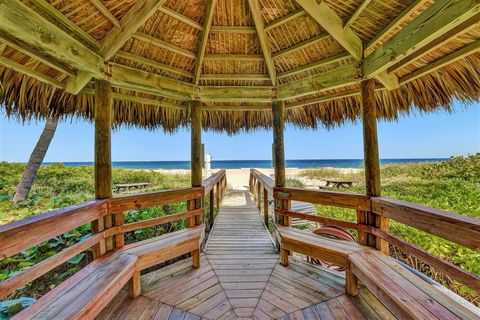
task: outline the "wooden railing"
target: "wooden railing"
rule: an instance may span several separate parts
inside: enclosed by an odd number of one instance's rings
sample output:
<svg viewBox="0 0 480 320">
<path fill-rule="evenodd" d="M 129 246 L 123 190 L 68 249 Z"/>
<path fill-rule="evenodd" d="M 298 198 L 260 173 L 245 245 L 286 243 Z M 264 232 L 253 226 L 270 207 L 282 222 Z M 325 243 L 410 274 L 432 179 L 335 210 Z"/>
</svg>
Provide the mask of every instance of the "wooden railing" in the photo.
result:
<svg viewBox="0 0 480 320">
<path fill-rule="evenodd" d="M 207 226 L 209 231 L 212 229 L 215 219 L 215 205 L 218 209 L 220 205 L 220 200 L 222 199 L 227 186 L 226 173 L 224 169 L 219 171 L 203 181 L 204 194 L 206 195 L 208 194 L 209 199 L 208 222 Z"/>
<path fill-rule="evenodd" d="M 249 184 L 250 192 L 252 193 L 257 204 L 258 209 L 264 213 L 264 223 L 268 228 L 269 222 L 269 195 L 273 195 L 274 183 L 273 179 L 270 178 L 255 169 L 251 169 L 250 174 Z M 262 192 L 263 194 L 263 209 L 262 206 Z"/>
<path fill-rule="evenodd" d="M 217 196 L 216 203 L 218 207 L 223 196 L 226 185 L 225 171 L 221 171 L 205 180 L 202 187 L 173 189 L 148 193 L 125 195 L 103 200 L 94 200 L 74 205 L 54 211 L 0 226 L 0 260 L 10 257 L 22 251 L 81 226 L 96 221 L 102 221 L 104 217 L 110 214 L 115 216 L 115 226 L 94 233 L 89 237 L 28 268 L 5 280 L 0 283 L 0 298 L 4 297 L 21 287 L 60 265 L 87 249 L 101 246 L 102 242 L 109 237 L 115 237 L 115 247 L 120 248 L 124 246 L 124 234 L 131 231 L 163 224 L 183 219 L 202 222 L 205 210 L 203 207 L 183 212 L 131 223 L 124 224 L 123 218 L 125 211 L 136 210 L 185 201 L 202 201 L 207 193 L 212 197 L 215 187 Z M 210 203 L 210 212 L 212 216 L 213 208 Z M 103 253 L 105 249 L 103 244 Z"/>
<path fill-rule="evenodd" d="M 369 197 L 365 195 L 326 191 L 321 191 L 292 188 L 274 188 L 274 198 L 285 201 L 298 200 L 317 204 L 347 208 L 363 211 L 370 211 L 390 219 L 445 239 L 474 250 L 480 251 L 480 220 L 453 213 L 384 197 Z M 357 230 L 360 235 L 370 233 L 384 240 L 405 252 L 415 257 L 441 272 L 480 293 L 480 277 L 466 271 L 454 264 L 443 260 L 428 253 L 422 249 L 390 233 L 386 230 L 362 223 L 361 220 L 354 222 L 304 214 L 275 207 L 275 214 L 290 218 L 298 218 L 351 229 Z M 283 224 L 290 224 L 287 218 Z"/>
</svg>

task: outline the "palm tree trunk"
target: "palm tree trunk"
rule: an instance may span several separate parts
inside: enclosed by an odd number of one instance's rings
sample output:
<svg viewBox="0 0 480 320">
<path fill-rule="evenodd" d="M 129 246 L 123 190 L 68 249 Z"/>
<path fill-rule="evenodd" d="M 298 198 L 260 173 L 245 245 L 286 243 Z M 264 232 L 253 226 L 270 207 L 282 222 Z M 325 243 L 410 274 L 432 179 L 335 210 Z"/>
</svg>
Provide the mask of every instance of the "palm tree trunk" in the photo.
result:
<svg viewBox="0 0 480 320">
<path fill-rule="evenodd" d="M 19 183 L 16 188 L 16 190 L 12 201 L 14 204 L 20 201 L 26 200 L 37 174 L 39 168 L 43 161 L 52 139 L 55 133 L 57 127 L 58 121 L 58 117 L 50 116 L 47 120 L 43 131 L 30 157 L 27 165 Z"/>
</svg>

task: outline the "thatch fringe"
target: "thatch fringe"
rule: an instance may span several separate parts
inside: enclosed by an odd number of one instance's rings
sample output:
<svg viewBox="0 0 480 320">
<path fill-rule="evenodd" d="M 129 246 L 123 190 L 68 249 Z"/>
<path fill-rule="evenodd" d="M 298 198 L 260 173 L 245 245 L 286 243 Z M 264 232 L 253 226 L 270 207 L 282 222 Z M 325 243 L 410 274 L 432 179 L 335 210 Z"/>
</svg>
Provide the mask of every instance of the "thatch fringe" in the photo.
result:
<svg viewBox="0 0 480 320">
<path fill-rule="evenodd" d="M 452 103 L 456 100 L 466 104 L 480 100 L 480 69 L 476 66 L 480 65 L 480 55 L 475 54 L 408 83 L 395 90 L 390 91 L 382 90 L 377 91 L 378 119 L 395 121 L 401 115 L 407 115 L 414 110 L 425 112 L 440 110 L 452 111 Z M 94 116 L 94 97 L 90 94 L 71 95 L 27 76 L 5 68 L 0 68 L 0 102 L 7 116 L 19 118 L 23 121 L 31 119 L 43 119 L 53 114 L 63 118 L 76 116 L 91 120 Z M 180 109 L 138 103 L 114 99 L 114 126 L 140 127 L 152 130 L 161 129 L 170 132 L 189 125 L 189 115 L 188 108 Z M 328 128 L 359 120 L 361 112 L 360 96 L 356 95 L 348 97 L 290 109 L 287 110 L 286 119 L 289 124 L 302 128 L 317 128 L 321 126 Z M 258 129 L 267 129 L 271 127 L 272 121 L 270 110 L 248 111 L 225 111 L 203 110 L 203 126 L 205 130 L 223 131 L 231 134 Z"/>
</svg>

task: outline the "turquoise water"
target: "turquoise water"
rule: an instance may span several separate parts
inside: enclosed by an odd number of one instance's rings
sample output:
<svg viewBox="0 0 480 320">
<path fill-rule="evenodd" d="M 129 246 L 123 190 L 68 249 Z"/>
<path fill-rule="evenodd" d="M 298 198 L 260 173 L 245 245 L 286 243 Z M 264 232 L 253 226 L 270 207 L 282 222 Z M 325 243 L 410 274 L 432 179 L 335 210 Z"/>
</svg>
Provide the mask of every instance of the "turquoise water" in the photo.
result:
<svg viewBox="0 0 480 320">
<path fill-rule="evenodd" d="M 286 166 L 289 168 L 308 168 L 325 167 L 348 168 L 359 168 L 363 166 L 363 159 L 313 159 L 311 160 L 286 160 Z M 190 161 L 113 161 L 113 167 L 131 169 L 190 169 Z M 271 160 L 214 160 L 212 163 L 212 169 L 227 169 L 250 168 L 271 168 L 272 164 Z M 382 159 L 380 164 L 400 164 L 426 162 L 430 162 L 447 160 L 443 158 L 421 158 L 417 159 Z M 65 166 L 76 166 L 93 165 L 93 162 L 65 162 Z"/>
</svg>

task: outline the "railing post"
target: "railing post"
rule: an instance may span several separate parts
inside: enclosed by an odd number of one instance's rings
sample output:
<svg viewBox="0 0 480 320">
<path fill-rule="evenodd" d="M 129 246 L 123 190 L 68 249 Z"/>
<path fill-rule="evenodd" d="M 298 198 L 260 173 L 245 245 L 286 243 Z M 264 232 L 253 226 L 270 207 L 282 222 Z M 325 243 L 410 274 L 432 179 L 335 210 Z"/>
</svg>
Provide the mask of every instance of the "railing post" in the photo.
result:
<svg viewBox="0 0 480 320">
<path fill-rule="evenodd" d="M 258 183 L 257 192 L 257 207 L 260 212 L 261 212 L 261 200 L 262 186 L 260 182 Z"/>
<path fill-rule="evenodd" d="M 191 183 L 192 187 L 198 187 L 202 186 L 202 178 L 201 155 L 201 140 L 202 120 L 201 118 L 202 114 L 201 105 L 201 101 L 195 100 L 191 102 L 191 108 L 190 112 L 191 118 Z M 189 210 L 200 209 L 202 206 L 203 199 L 197 199 L 190 201 Z M 203 216 L 196 216 L 195 219 L 190 219 L 189 223 L 188 223 L 190 227 L 201 224 Z"/>
<path fill-rule="evenodd" d="M 273 131 L 274 149 L 274 162 L 275 184 L 276 187 L 285 187 L 286 185 L 285 163 L 284 144 L 284 132 L 285 110 L 285 106 L 284 101 L 273 101 L 272 104 Z M 282 208 L 286 209 L 286 202 L 279 200 L 275 200 L 275 207 Z M 278 223 L 283 224 L 285 220 L 283 216 L 278 216 Z"/>
<path fill-rule="evenodd" d="M 214 193 L 214 189 L 212 186 L 212 190 L 209 193 L 209 231 L 212 230 L 214 222 L 215 217 L 214 216 L 214 208 L 215 204 Z"/>
<path fill-rule="evenodd" d="M 374 79 L 361 80 L 361 92 L 362 108 L 363 126 L 364 148 L 365 179 L 366 183 L 366 191 L 368 196 L 374 197 L 380 196 L 381 192 L 380 171 L 380 165 L 378 145 L 376 112 L 375 93 L 375 83 Z M 388 219 L 371 212 L 366 213 L 366 223 L 386 231 L 388 230 Z M 388 243 L 384 240 L 376 237 L 372 234 L 367 234 L 367 244 L 380 250 L 384 253 L 388 255 Z"/>
<path fill-rule="evenodd" d="M 264 209 L 264 222 L 267 228 L 268 228 L 269 224 L 269 213 L 268 196 L 268 192 L 266 188 L 263 188 L 263 202 L 264 206 L 263 211 Z"/>
<path fill-rule="evenodd" d="M 95 161 L 94 165 L 95 177 L 95 195 L 96 199 L 107 199 L 112 197 L 112 178 L 111 155 L 111 136 L 112 114 L 112 91 L 111 84 L 105 80 L 95 80 Z M 112 215 L 108 214 L 103 218 L 92 222 L 92 233 L 97 233 L 113 226 L 113 219 Z M 93 248 L 95 258 L 114 248 L 114 242 L 113 237 L 108 237 Z"/>
</svg>

